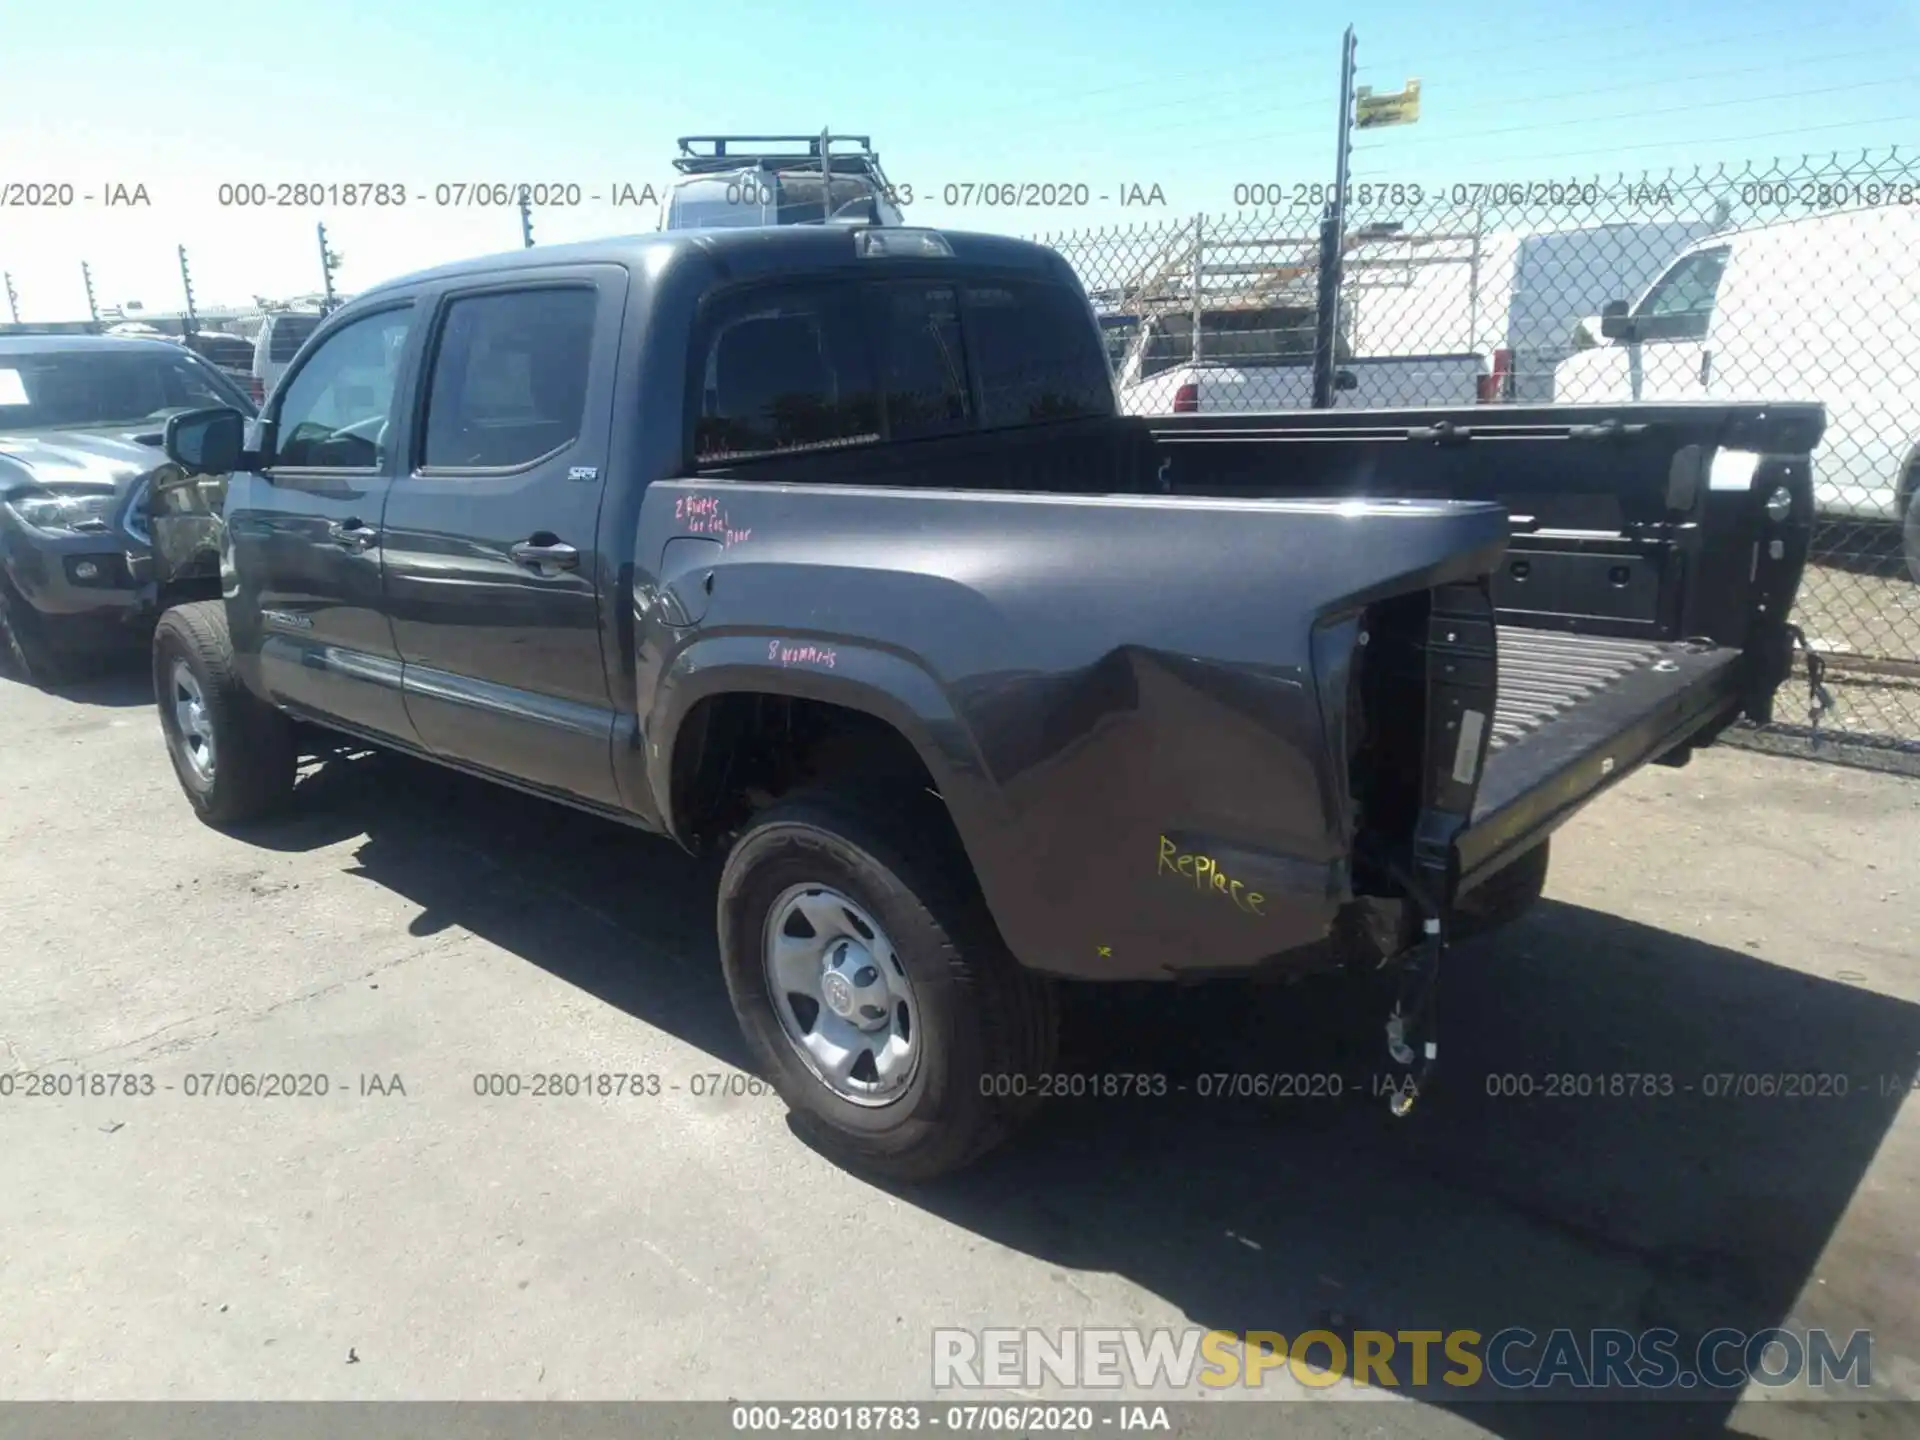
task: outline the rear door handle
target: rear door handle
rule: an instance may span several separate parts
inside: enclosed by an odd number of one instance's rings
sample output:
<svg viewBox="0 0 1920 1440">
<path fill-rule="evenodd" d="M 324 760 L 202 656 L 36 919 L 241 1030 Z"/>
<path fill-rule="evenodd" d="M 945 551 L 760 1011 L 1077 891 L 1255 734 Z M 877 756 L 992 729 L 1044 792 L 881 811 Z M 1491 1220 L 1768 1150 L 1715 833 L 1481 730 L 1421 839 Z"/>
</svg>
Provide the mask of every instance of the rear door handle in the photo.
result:
<svg viewBox="0 0 1920 1440">
<path fill-rule="evenodd" d="M 577 569 L 579 564 L 579 553 L 575 547 L 544 536 L 536 536 L 512 546 L 510 553 L 515 562 L 537 571 L 552 569 L 571 571 Z"/>
<path fill-rule="evenodd" d="M 366 526 L 356 518 L 330 524 L 328 530 L 329 537 L 335 544 L 347 549 L 362 550 L 370 548 L 378 542 L 381 533 L 376 529 Z"/>
</svg>

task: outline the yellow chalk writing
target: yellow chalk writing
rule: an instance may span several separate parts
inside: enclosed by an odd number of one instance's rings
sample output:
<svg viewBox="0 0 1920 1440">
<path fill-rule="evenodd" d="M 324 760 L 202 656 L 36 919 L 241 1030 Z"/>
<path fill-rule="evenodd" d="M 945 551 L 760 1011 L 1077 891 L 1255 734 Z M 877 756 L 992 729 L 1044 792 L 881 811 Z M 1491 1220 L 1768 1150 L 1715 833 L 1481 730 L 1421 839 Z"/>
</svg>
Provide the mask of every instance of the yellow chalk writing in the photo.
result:
<svg viewBox="0 0 1920 1440">
<path fill-rule="evenodd" d="M 1199 852 L 1182 852 L 1172 840 L 1162 834 L 1159 839 L 1156 875 L 1170 874 L 1183 881 L 1191 881 L 1198 892 L 1222 896 L 1243 912 L 1264 918 L 1264 894 L 1250 889 L 1225 873 L 1215 858 Z"/>
</svg>

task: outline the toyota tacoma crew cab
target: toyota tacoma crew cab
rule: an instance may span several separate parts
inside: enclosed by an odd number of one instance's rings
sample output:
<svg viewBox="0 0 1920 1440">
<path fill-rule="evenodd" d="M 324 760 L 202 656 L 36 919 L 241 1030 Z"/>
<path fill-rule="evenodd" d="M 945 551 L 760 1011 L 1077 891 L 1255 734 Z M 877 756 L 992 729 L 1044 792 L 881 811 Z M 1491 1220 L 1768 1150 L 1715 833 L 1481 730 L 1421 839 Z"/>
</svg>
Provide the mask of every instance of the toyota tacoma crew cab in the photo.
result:
<svg viewBox="0 0 1920 1440">
<path fill-rule="evenodd" d="M 166 451 L 185 476 L 227 477 L 219 511 L 222 596 L 165 613 L 152 648 L 159 719 L 184 794 L 207 823 L 238 827 L 282 806 L 317 731 L 391 748 L 725 855 L 716 920 L 727 989 L 753 1055 L 808 1133 L 848 1164 L 902 1180 L 965 1165 L 1007 1135 L 1054 1057 L 1057 981 L 1182 981 L 1343 965 L 1401 974 L 1385 1030 L 1405 1110 L 1434 1063 L 1434 980 L 1448 942 L 1511 917 L 1539 894 L 1552 830 L 1644 762 L 1680 763 L 1742 715 L 1765 718 L 1794 657 L 1787 617 L 1807 551 L 1819 406 L 1688 404 L 1121 416 L 1098 323 L 1075 275 L 1050 248 L 1007 238 L 858 223 L 685 232 L 529 250 L 435 269 L 371 289 L 322 322 L 251 425 L 234 409 L 171 418 Z"/>
</svg>

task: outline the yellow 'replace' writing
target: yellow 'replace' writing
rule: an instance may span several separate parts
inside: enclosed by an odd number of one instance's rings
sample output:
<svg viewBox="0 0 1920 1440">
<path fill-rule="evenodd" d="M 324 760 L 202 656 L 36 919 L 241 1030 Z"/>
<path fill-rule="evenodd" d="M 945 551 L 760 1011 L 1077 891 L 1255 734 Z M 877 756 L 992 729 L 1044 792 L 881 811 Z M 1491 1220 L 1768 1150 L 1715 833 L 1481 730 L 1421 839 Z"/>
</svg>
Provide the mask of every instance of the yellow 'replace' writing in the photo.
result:
<svg viewBox="0 0 1920 1440">
<path fill-rule="evenodd" d="M 1196 852 L 1182 852 L 1174 842 L 1162 834 L 1160 838 L 1156 874 L 1169 874 L 1180 880 L 1190 880 L 1198 892 L 1217 894 L 1228 899 L 1243 912 L 1263 917 L 1264 894 L 1250 890 L 1240 881 L 1229 877 L 1212 857 Z"/>
</svg>

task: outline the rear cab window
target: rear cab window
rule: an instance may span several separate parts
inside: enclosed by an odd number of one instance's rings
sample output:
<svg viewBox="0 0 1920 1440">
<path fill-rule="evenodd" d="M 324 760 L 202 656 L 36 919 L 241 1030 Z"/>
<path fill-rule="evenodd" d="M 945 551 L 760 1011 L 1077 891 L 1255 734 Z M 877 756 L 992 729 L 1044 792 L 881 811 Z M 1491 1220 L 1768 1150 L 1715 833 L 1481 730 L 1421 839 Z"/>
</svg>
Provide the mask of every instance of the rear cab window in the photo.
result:
<svg viewBox="0 0 1920 1440">
<path fill-rule="evenodd" d="M 777 284 L 717 297 L 696 333 L 692 459 L 708 467 L 801 450 L 908 440 L 1114 414 L 1111 368 L 1083 297 L 1066 285 L 1035 280 L 945 276 Z"/>
</svg>

